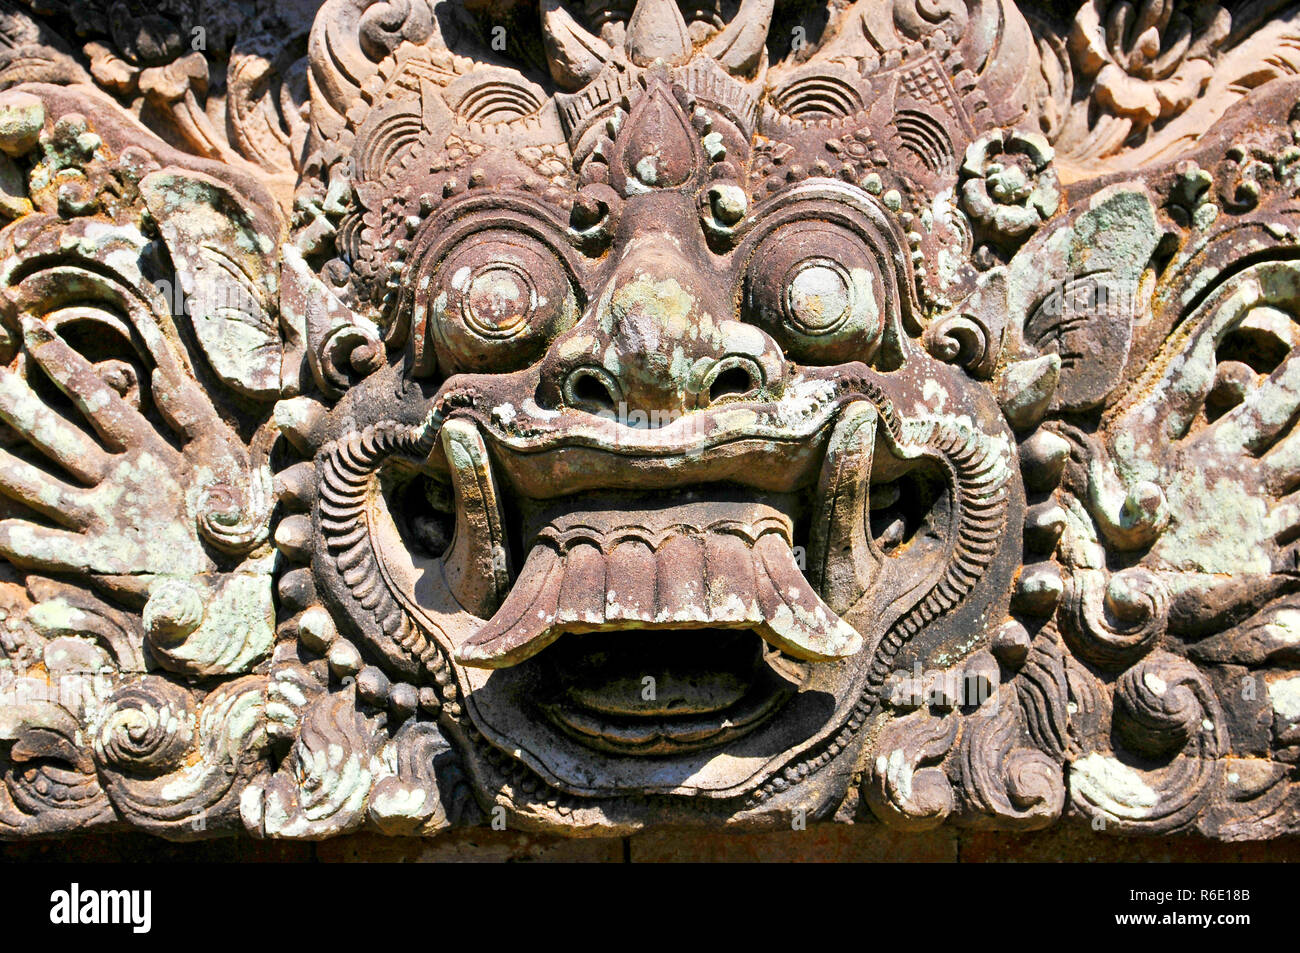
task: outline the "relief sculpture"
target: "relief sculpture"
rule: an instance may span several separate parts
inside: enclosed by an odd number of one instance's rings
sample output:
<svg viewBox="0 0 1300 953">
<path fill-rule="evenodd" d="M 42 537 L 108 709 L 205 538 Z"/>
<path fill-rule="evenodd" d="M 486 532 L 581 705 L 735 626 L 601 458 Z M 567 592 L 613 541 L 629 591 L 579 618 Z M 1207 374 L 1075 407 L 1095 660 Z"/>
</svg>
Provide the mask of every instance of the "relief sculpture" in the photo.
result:
<svg viewBox="0 0 1300 953">
<path fill-rule="evenodd" d="M 811 821 L 1023 831 L 1075 823 L 1104 835 L 1189 833 L 1230 842 L 1300 832 L 1300 4 L 1117 0 L 1019 5 L 1013 0 L 614 0 L 0 1 L 0 838 L 132 829 L 180 841 L 218 836 L 317 840 L 355 831 L 424 837 L 457 825 L 606 837 L 657 827 L 776 829 Z"/>
</svg>

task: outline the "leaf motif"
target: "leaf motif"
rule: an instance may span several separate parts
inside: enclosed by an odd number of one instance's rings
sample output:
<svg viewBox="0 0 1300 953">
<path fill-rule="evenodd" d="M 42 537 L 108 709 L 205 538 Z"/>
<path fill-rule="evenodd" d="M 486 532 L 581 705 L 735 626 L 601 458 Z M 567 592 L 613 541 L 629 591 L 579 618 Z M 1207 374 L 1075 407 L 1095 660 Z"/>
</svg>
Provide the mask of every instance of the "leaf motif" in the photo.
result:
<svg viewBox="0 0 1300 953">
<path fill-rule="evenodd" d="M 226 184 L 202 174 L 171 169 L 153 173 L 141 181 L 140 192 L 159 227 L 176 268 L 177 278 L 186 297 L 191 325 L 211 367 L 222 381 L 247 397 L 269 399 L 279 395 L 285 345 L 271 304 L 276 298 L 274 259 L 276 225 L 248 208 Z"/>
<path fill-rule="evenodd" d="M 1070 233 L 1061 232 L 1045 240 L 1049 243 L 1067 242 L 1057 267 L 1045 270 L 1039 245 L 1020 261 L 1021 266 L 1049 277 L 1038 285 L 1046 291 L 1025 323 L 1024 340 L 1041 354 L 1058 353 L 1061 361 L 1060 379 L 1051 408 L 1072 411 L 1096 407 L 1118 384 L 1128 358 L 1135 323 L 1144 308 L 1141 278 L 1161 235 L 1152 202 L 1145 192 L 1123 186 L 1100 192 L 1072 224 Z M 1109 361 L 1095 361 L 1096 354 L 1109 354 Z"/>
</svg>

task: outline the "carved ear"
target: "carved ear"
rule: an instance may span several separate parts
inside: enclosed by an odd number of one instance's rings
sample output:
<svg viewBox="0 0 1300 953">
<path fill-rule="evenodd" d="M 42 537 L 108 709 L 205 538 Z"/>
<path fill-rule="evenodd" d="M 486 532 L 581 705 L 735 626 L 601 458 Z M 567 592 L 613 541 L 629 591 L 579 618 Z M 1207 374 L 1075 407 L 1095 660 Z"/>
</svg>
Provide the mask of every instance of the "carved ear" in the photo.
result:
<svg viewBox="0 0 1300 953">
<path fill-rule="evenodd" d="M 266 399 L 278 396 L 281 390 L 284 343 L 273 309 L 276 298 L 275 248 L 278 225 L 271 216 L 250 208 L 227 184 L 200 173 L 171 168 L 147 175 L 140 185 L 140 192 L 163 237 L 185 297 L 193 332 L 211 367 L 222 382 L 248 397 Z"/>
<path fill-rule="evenodd" d="M 1098 407 L 1120 382 L 1129 356 L 1135 324 L 1145 310 L 1143 275 L 1162 237 L 1154 203 L 1144 189 L 1125 184 L 1098 192 L 1070 226 L 1069 234 L 1037 237 L 1013 260 L 1010 277 L 1027 276 L 1023 286 L 1035 288 L 1041 296 L 1026 320 L 1021 333 L 1027 356 L 1055 353 L 1060 355 L 1060 378 L 1050 408 L 1071 412 Z M 1104 362 L 1093 359 L 1099 353 L 1108 356 Z"/>
</svg>

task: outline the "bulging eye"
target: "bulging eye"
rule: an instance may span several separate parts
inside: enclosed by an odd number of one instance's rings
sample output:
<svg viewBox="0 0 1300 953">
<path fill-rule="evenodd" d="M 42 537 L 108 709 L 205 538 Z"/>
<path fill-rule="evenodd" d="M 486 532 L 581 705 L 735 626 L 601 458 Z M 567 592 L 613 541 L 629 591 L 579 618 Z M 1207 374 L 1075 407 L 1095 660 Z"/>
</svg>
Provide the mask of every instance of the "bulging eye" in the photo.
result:
<svg viewBox="0 0 1300 953">
<path fill-rule="evenodd" d="M 573 284 L 563 262 L 546 244 L 530 235 L 503 230 L 476 233 L 462 241 L 442 259 L 427 287 L 417 290 L 417 307 L 423 303 L 430 313 L 430 332 L 436 342 L 437 358 L 445 373 L 502 371 L 527 366 L 539 357 L 550 340 L 574 320 L 578 307 Z"/>
<path fill-rule="evenodd" d="M 871 359 L 878 344 L 884 324 L 884 305 L 889 293 L 873 255 L 860 237 L 846 229 L 826 222 L 795 222 L 780 226 L 764 239 L 751 258 L 746 273 L 745 301 L 749 318 L 769 332 L 795 361 L 822 364 Z"/>
</svg>

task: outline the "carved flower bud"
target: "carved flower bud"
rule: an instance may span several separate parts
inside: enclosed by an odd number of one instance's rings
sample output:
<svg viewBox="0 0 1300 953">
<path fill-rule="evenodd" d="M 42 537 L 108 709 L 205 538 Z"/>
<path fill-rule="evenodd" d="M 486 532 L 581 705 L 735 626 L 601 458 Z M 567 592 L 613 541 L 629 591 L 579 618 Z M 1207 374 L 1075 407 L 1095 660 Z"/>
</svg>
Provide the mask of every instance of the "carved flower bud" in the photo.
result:
<svg viewBox="0 0 1300 953">
<path fill-rule="evenodd" d="M 381 670 L 374 666 L 366 666 L 360 670 L 357 676 L 357 688 L 358 696 L 367 703 L 378 706 L 383 706 L 387 704 L 390 687 L 390 681 Z"/>
<path fill-rule="evenodd" d="M 1049 553 L 1053 551 L 1065 528 L 1068 516 L 1064 508 L 1054 500 L 1028 507 L 1025 520 L 1025 532 L 1026 544 L 1032 546 L 1035 551 Z"/>
<path fill-rule="evenodd" d="M 743 219 L 748 209 L 748 199 L 744 190 L 733 184 L 722 183 L 711 186 L 708 191 L 710 209 L 717 222 L 726 227 L 734 226 Z"/>
<path fill-rule="evenodd" d="M 96 758 L 102 766 L 117 770 L 158 774 L 180 765 L 193 741 L 193 698 L 184 689 L 160 677 L 148 676 L 129 686 L 118 690 L 108 700 L 91 740 Z"/>
<path fill-rule="evenodd" d="M 0 150 L 12 157 L 24 155 L 36 146 L 46 117 L 44 104 L 39 98 L 28 93 L 11 90 L 0 93 Z"/>
<path fill-rule="evenodd" d="M 275 421 L 284 436 L 296 450 L 309 456 L 315 451 L 311 439 L 312 432 L 325 413 L 325 408 L 320 402 L 308 397 L 297 397 L 277 402 L 274 410 Z"/>
<path fill-rule="evenodd" d="M 971 144 L 967 150 L 961 170 L 964 181 L 961 192 L 962 206 L 991 239 L 1002 244 L 1014 244 L 1025 239 L 1044 220 L 1051 217 L 1059 207 L 1060 195 L 1057 176 L 1051 165 L 1054 155 L 1046 139 L 1036 133 L 994 131 Z"/>
<path fill-rule="evenodd" d="M 1001 683 L 999 666 L 993 655 L 987 651 L 978 651 L 965 662 L 960 689 L 959 700 L 961 705 L 975 707 L 983 704 L 995 695 Z"/>
<path fill-rule="evenodd" d="M 1157 534 L 1167 523 L 1169 518 L 1168 508 L 1164 492 L 1159 486 L 1148 481 L 1140 481 L 1130 489 L 1123 504 L 1120 515 L 1120 527 L 1127 530 L 1140 530 Z"/>
<path fill-rule="evenodd" d="M 1058 435 L 1046 430 L 1038 430 L 1022 444 L 1019 452 L 1022 471 L 1027 488 L 1036 492 L 1045 492 L 1057 487 L 1070 454 L 1070 444 Z"/>
<path fill-rule="evenodd" d="M 174 646 L 179 644 L 198 628 L 204 619 L 205 609 L 205 595 L 193 583 L 182 580 L 168 579 L 154 585 L 143 612 L 143 623 L 150 643 L 163 646 Z"/>
<path fill-rule="evenodd" d="M 414 714 L 419 704 L 419 692 L 415 686 L 407 683 L 399 683 L 392 686 L 389 696 L 389 705 L 391 710 L 396 717 L 404 719 Z"/>
<path fill-rule="evenodd" d="M 1023 430 L 1033 426 L 1041 420 L 1047 411 L 1056 392 L 1060 378 L 1061 360 L 1059 354 L 1049 353 L 1035 358 L 1010 364 L 1003 370 L 997 385 L 997 398 L 1005 416 L 1014 429 Z"/>
<path fill-rule="evenodd" d="M 995 658 L 1010 669 L 1018 668 L 1027 660 L 1032 644 L 1031 636 L 1025 626 L 1016 620 L 1008 620 L 997 629 L 991 639 L 990 648 Z"/>
<path fill-rule="evenodd" d="M 330 648 L 327 657 L 328 665 L 337 678 L 343 678 L 355 674 L 361 669 L 362 660 L 359 652 L 354 645 L 343 639 L 337 639 Z"/>
<path fill-rule="evenodd" d="M 338 636 L 334 621 L 324 607 L 314 606 L 304 611 L 298 622 L 298 635 L 303 644 L 313 651 L 323 654 L 327 652 Z"/>
<path fill-rule="evenodd" d="M 1031 615 L 1044 617 L 1052 615 L 1064 589 L 1064 581 L 1060 568 L 1052 563 L 1041 563 L 1025 567 L 1021 572 L 1013 598 L 1013 605 L 1017 610 Z"/>
<path fill-rule="evenodd" d="M 284 555 L 302 562 L 309 562 L 312 543 L 312 528 L 310 518 L 300 514 L 285 518 L 277 525 L 274 538 L 276 546 Z"/>
<path fill-rule="evenodd" d="M 417 695 L 419 707 L 424 711 L 436 714 L 441 709 L 441 702 L 435 689 L 430 686 L 424 686 L 418 689 Z"/>
<path fill-rule="evenodd" d="M 597 225 L 606 214 L 607 208 L 596 197 L 586 194 L 580 194 L 575 198 L 570 214 L 570 224 L 576 231 L 585 231 Z"/>
</svg>

